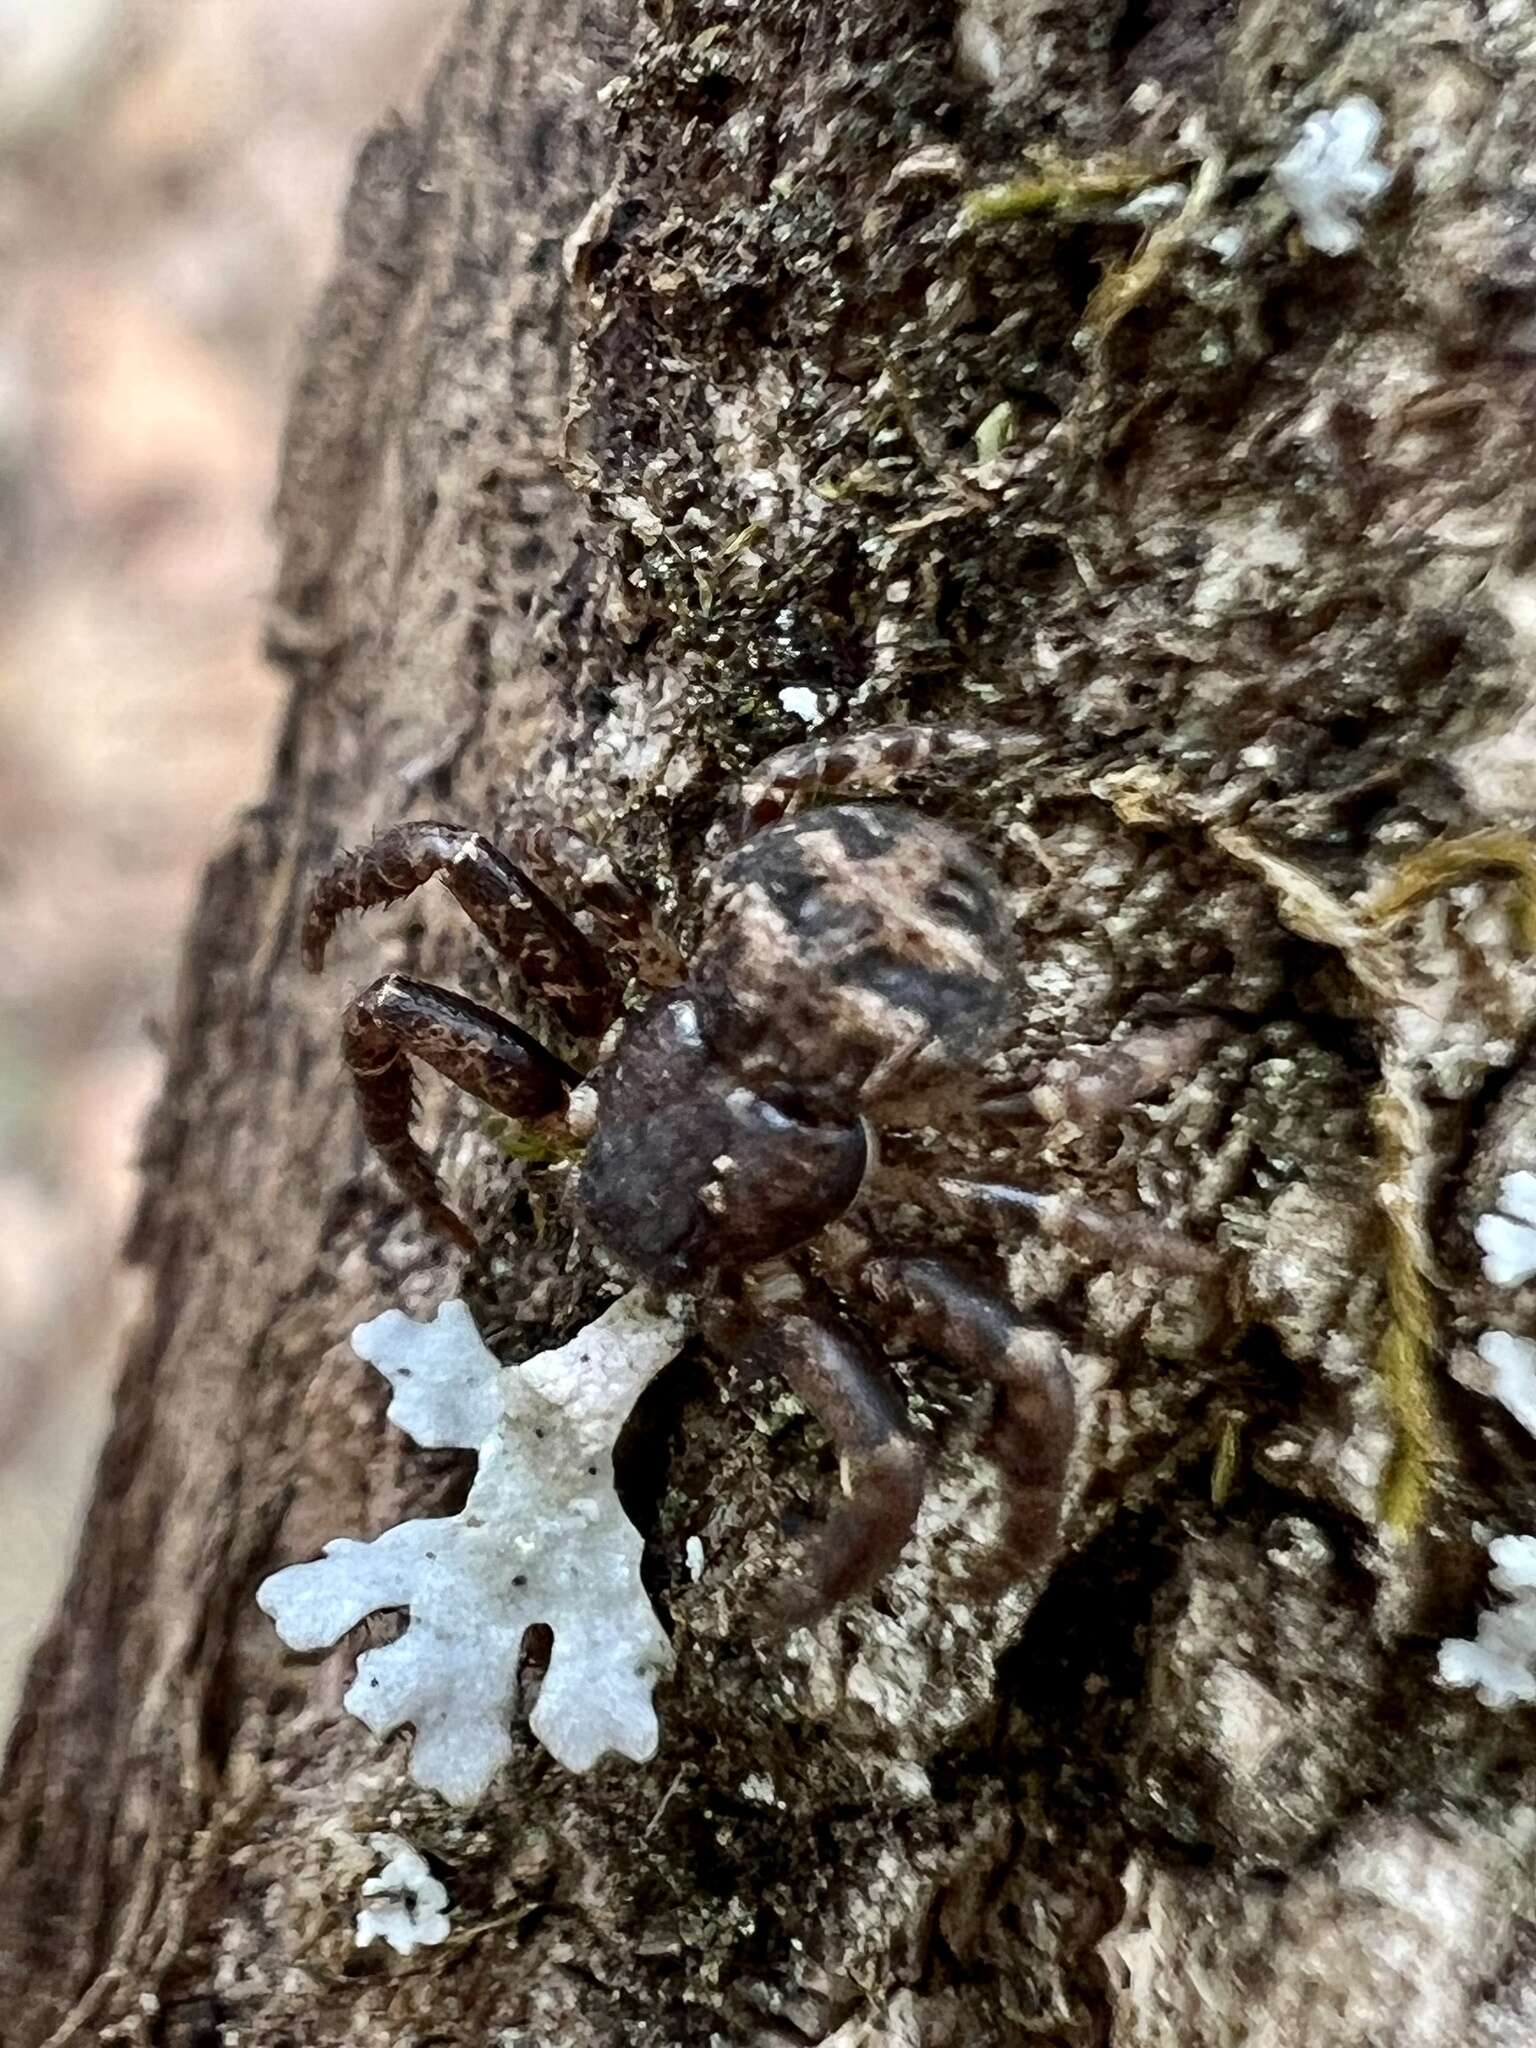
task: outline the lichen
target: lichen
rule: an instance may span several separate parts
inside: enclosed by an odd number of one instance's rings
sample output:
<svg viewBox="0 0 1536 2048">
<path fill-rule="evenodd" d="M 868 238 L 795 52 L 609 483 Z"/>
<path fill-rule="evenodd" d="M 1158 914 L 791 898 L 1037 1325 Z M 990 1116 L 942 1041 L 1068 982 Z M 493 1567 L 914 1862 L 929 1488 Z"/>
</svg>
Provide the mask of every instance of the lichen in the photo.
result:
<svg viewBox="0 0 1536 2048">
<path fill-rule="evenodd" d="M 383 1870 L 361 1884 L 362 1897 L 379 1902 L 360 1907 L 355 1921 L 355 1946 L 364 1949 L 380 1938 L 401 1955 L 409 1955 L 418 1948 L 440 1945 L 452 1931 L 447 1914 L 448 1895 L 446 1887 L 433 1875 L 424 1857 L 403 1837 L 388 1832 L 370 1836 L 370 1847 L 386 1861 Z"/>
<path fill-rule="evenodd" d="M 1358 248 L 1363 235 L 1355 215 L 1374 204 L 1391 182 L 1391 169 L 1373 159 L 1383 119 L 1372 100 L 1355 95 L 1331 110 L 1319 111 L 1308 118 L 1292 148 L 1274 165 L 1275 182 L 1298 217 L 1304 239 L 1319 252 L 1338 257 Z"/>
<path fill-rule="evenodd" d="M 1500 1329 L 1484 1332 L 1477 1345 L 1479 1357 L 1490 1370 L 1491 1380 L 1487 1390 L 1531 1436 L 1536 1437 L 1536 1343 Z"/>
<path fill-rule="evenodd" d="M 824 716 L 820 699 L 814 691 L 804 686 L 786 686 L 779 691 L 778 696 L 782 708 L 809 726 L 815 726 L 821 723 Z"/>
<path fill-rule="evenodd" d="M 339 1538 L 316 1561 L 291 1566 L 266 1579 L 256 1596 L 291 1648 L 325 1648 L 372 1613 L 405 1608 L 411 1619 L 400 1639 L 361 1656 L 345 1707 L 379 1735 L 411 1722 L 417 1730 L 409 1768 L 416 1783 L 461 1806 L 478 1799 L 512 1751 L 509 1727 L 526 1630 L 539 1623 L 552 1629 L 553 1648 L 529 1727 L 555 1758 L 573 1771 L 587 1770 L 609 1749 L 640 1763 L 654 1754 L 659 1736 L 651 1689 L 670 1661 L 669 1643 L 640 1583 L 641 1538 L 624 1515 L 613 1487 L 612 1447 L 641 1390 L 681 1347 L 688 1325 L 676 1304 L 655 1305 L 636 1289 L 563 1345 L 504 1371 L 486 1348 L 463 1301 L 448 1300 L 427 1325 L 392 1310 L 353 1332 L 353 1347 L 394 1386 L 389 1418 L 423 1446 L 479 1449 L 479 1472 L 460 1515 L 404 1522 L 366 1543 Z"/>
<path fill-rule="evenodd" d="M 1475 1688 L 1484 1705 L 1497 1709 L 1536 1700 L 1536 1535 L 1519 1535 L 1496 1538 L 1488 1548 L 1494 1566 L 1490 1584 L 1505 1599 L 1502 1606 L 1486 1610 L 1478 1619 L 1476 1640 L 1452 1639 L 1441 1643 L 1438 1664 L 1441 1681 L 1454 1688 Z"/>
<path fill-rule="evenodd" d="M 1506 1175 L 1500 1185 L 1497 1210 L 1479 1216 L 1473 1233 L 1483 1254 L 1483 1275 L 1496 1286 L 1511 1288 L 1522 1286 L 1536 1274 L 1536 1174 L 1520 1170 Z"/>
</svg>

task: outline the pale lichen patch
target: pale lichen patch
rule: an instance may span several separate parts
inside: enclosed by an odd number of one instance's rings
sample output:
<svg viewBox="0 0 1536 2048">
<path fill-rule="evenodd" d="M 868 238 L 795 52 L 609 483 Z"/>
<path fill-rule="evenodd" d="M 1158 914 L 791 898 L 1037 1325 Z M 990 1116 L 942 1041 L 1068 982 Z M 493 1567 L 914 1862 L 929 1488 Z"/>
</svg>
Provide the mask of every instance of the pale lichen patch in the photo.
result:
<svg viewBox="0 0 1536 2048">
<path fill-rule="evenodd" d="M 1475 1689 L 1484 1704 L 1495 1709 L 1536 1701 L 1536 1536 L 1518 1535 L 1498 1538 L 1489 1545 L 1492 1587 L 1503 1603 L 1480 1614 L 1475 1640 L 1451 1639 L 1440 1644 L 1439 1678 L 1450 1687 Z"/>
<path fill-rule="evenodd" d="M 1487 1371 L 1487 1377 L 1468 1382 L 1500 1403 L 1529 1434 L 1536 1438 L 1536 1343 L 1501 1329 L 1483 1332 L 1477 1347 L 1478 1358 Z"/>
<path fill-rule="evenodd" d="M 1484 1277 L 1497 1286 L 1509 1288 L 1522 1286 L 1536 1274 L 1536 1175 L 1524 1170 L 1507 1174 L 1500 1184 L 1497 1209 L 1479 1217 L 1473 1233 L 1482 1252 Z"/>
<path fill-rule="evenodd" d="M 380 1938 L 401 1955 L 443 1943 L 452 1931 L 447 1913 L 448 1895 L 446 1887 L 434 1877 L 424 1857 L 405 1838 L 391 1832 L 372 1835 L 369 1842 L 376 1854 L 386 1859 L 383 1870 L 362 1882 L 362 1897 L 375 1902 L 360 1907 L 355 1921 L 355 1946 L 364 1949 Z"/>
<path fill-rule="evenodd" d="M 1348 254 L 1359 246 L 1363 234 L 1356 216 L 1377 202 L 1391 181 L 1392 171 L 1374 158 L 1383 123 L 1379 108 L 1364 96 L 1352 96 L 1333 109 L 1320 111 L 1309 117 L 1292 147 L 1275 165 L 1275 181 L 1298 217 L 1303 236 L 1310 246 L 1333 257 Z"/>
<path fill-rule="evenodd" d="M 670 1646 L 640 1582 L 641 1538 L 622 1512 L 613 1486 L 612 1447 L 640 1392 L 681 1346 L 689 1325 L 676 1305 L 654 1306 L 636 1289 L 564 1344 L 505 1372 L 481 1341 L 465 1303 L 452 1300 L 425 1326 L 393 1310 L 354 1331 L 354 1346 L 396 1389 L 389 1414 L 425 1446 L 479 1449 L 480 1470 L 460 1515 L 405 1522 L 366 1543 L 339 1538 L 314 1562 L 290 1566 L 264 1581 L 257 1598 L 291 1648 L 325 1648 L 372 1613 L 405 1608 L 411 1621 L 397 1641 L 363 1654 L 344 1705 L 378 1735 L 413 1724 L 412 1778 L 461 1806 L 479 1798 L 511 1752 L 510 1722 L 526 1631 L 539 1623 L 553 1630 L 553 1649 L 529 1726 L 551 1754 L 573 1771 L 586 1771 L 609 1749 L 640 1763 L 653 1756 L 659 1736 L 651 1689 L 670 1661 Z"/>
</svg>

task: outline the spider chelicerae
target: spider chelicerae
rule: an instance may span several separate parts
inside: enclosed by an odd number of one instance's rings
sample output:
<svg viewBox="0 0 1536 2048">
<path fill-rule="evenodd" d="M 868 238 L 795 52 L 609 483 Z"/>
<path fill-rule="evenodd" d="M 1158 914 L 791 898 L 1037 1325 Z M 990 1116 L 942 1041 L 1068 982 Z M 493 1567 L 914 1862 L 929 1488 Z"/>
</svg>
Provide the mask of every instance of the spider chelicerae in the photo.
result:
<svg viewBox="0 0 1536 2048">
<path fill-rule="evenodd" d="M 746 784 L 743 836 L 710 875 L 697 946 L 687 962 L 605 850 L 570 828 L 534 818 L 513 825 L 501 845 L 438 821 L 401 824 L 337 860 L 312 893 L 304 933 L 305 963 L 317 971 L 339 917 L 403 898 L 436 875 L 501 956 L 594 1058 L 583 1072 L 505 1018 L 457 993 L 395 974 L 373 983 L 348 1005 L 341 1038 L 367 1137 L 397 1185 L 433 1227 L 468 1249 L 475 1244 L 411 1133 L 414 1058 L 511 1119 L 555 1125 L 585 1146 L 573 1193 L 578 1223 L 642 1281 L 699 1296 L 705 1341 L 785 1380 L 827 1430 L 840 1456 L 845 1493 L 776 1602 L 782 1621 L 805 1621 L 875 1584 L 905 1548 L 922 1500 L 925 1458 L 877 1339 L 915 1344 L 1002 1389 L 991 1445 L 1007 1484 L 1006 1568 L 1022 1573 L 1054 1550 L 1075 1426 L 1074 1390 L 1061 1335 L 1017 1311 L 983 1261 L 887 1244 L 869 1218 L 882 1193 L 981 1220 L 1021 1222 L 1089 1251 L 1202 1271 L 1214 1255 L 1154 1222 L 1010 1183 L 881 1166 L 876 1133 L 944 1128 L 955 1120 L 1111 1116 L 1169 1082 L 1209 1039 L 1209 1020 L 1183 1018 L 1051 1063 L 1022 1088 L 988 1093 L 982 1062 L 1008 1035 L 1013 933 L 997 877 L 962 834 L 902 803 L 866 800 L 938 762 L 1004 759 L 1025 746 L 1017 735 L 898 725 L 777 753 Z M 649 992 L 639 1009 L 621 1012 L 632 983 Z M 835 790 L 840 800 L 802 809 L 814 795 Z M 581 906 L 595 942 L 564 905 Z"/>
</svg>

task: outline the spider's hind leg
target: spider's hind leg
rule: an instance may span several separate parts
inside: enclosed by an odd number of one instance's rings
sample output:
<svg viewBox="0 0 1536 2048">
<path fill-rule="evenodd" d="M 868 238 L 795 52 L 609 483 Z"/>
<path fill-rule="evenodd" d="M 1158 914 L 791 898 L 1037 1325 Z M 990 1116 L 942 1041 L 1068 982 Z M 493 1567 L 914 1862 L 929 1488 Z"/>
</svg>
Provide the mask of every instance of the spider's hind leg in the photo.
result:
<svg viewBox="0 0 1536 2048">
<path fill-rule="evenodd" d="M 1003 730 L 987 731 L 962 727 L 895 724 L 844 737 L 801 743 L 772 755 L 745 778 L 742 788 L 742 837 L 775 822 L 824 789 L 855 797 L 881 793 L 903 777 L 922 773 L 932 765 L 967 760 L 1002 760 L 1026 756 L 1038 749 L 1038 741 L 1031 735 Z"/>
<path fill-rule="evenodd" d="M 411 1058 L 419 1059 L 492 1108 L 519 1119 L 537 1119 L 562 1111 L 578 1075 L 510 1022 L 461 995 L 398 975 L 375 983 L 350 1003 L 343 1022 L 342 1051 L 353 1078 L 364 1133 L 399 1190 L 418 1207 L 428 1225 L 467 1249 L 475 1247 L 474 1235 L 445 1201 L 430 1161 L 412 1136 L 410 1125 L 414 1096 Z"/>
<path fill-rule="evenodd" d="M 925 1460 L 920 1446 L 911 1433 L 900 1391 L 874 1350 L 841 1321 L 829 1294 L 778 1268 L 769 1283 L 761 1272 L 749 1292 L 751 1319 L 734 1322 L 734 1347 L 747 1368 L 779 1374 L 826 1430 L 839 1455 L 844 1496 L 807 1545 L 801 1577 L 781 1583 L 769 1604 L 769 1619 L 782 1628 L 812 1623 L 847 1599 L 868 1591 L 897 1561 L 911 1533 L 924 1494 Z"/>
<path fill-rule="evenodd" d="M 1004 1244 L 1021 1235 L 1039 1235 L 1086 1258 L 1112 1264 L 1144 1266 L 1167 1274 L 1209 1280 L 1226 1272 L 1230 1260 L 1220 1247 L 1195 1236 L 1189 1229 L 1142 1211 L 1112 1207 L 1061 1192 L 1048 1192 L 1020 1183 L 938 1173 L 900 1185 L 892 1175 L 890 1185 L 911 1187 L 909 1198 L 917 1205 L 972 1225 L 984 1221 Z"/>
<path fill-rule="evenodd" d="M 995 1382 L 1003 1391 L 1002 1409 L 992 1435 L 992 1452 L 1007 1482 L 1008 1498 L 1004 1545 L 1009 1569 L 1023 1573 L 1046 1563 L 1055 1551 L 1076 1424 L 1075 1392 L 1062 1340 L 1045 1326 L 1027 1320 L 980 1275 L 955 1258 L 941 1255 L 879 1255 L 868 1261 L 859 1277 L 875 1304 L 875 1318 L 886 1334 L 908 1337 L 957 1366 Z"/>
</svg>

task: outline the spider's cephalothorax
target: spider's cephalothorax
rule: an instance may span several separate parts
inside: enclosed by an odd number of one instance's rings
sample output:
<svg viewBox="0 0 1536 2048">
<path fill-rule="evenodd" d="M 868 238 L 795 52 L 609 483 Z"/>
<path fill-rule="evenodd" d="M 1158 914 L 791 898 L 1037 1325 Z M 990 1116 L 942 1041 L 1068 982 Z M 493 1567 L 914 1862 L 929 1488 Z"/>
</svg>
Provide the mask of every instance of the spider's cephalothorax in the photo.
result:
<svg viewBox="0 0 1536 2048">
<path fill-rule="evenodd" d="M 702 1033 L 697 1001 L 687 991 L 655 1002 L 626 1030 L 614 1059 L 596 1077 L 597 1117 L 578 1182 L 579 1212 L 598 1239 L 641 1276 L 667 1288 L 696 1287 L 714 1271 L 757 1263 L 807 1240 L 852 1203 L 864 1175 L 868 1148 L 860 1121 L 816 1116 L 786 1090 L 762 1093 L 742 1081 Z"/>
<path fill-rule="evenodd" d="M 1010 925 L 996 877 L 961 835 L 908 807 L 849 800 L 789 816 L 796 803 L 824 786 L 864 798 L 937 759 L 1013 752 L 1014 736 L 897 726 L 776 756 L 747 786 L 745 839 L 710 880 L 698 942 L 688 966 L 605 851 L 568 828 L 530 820 L 507 835 L 505 851 L 476 834 L 436 822 L 401 825 L 338 861 L 314 889 L 305 929 L 305 960 L 317 969 L 339 915 L 403 897 L 435 874 L 576 1040 L 591 1045 L 617 1020 L 623 988 L 634 979 L 653 990 L 582 1087 L 583 1075 L 495 1012 L 449 991 L 391 975 L 351 1003 L 342 1032 L 366 1134 L 400 1188 L 440 1231 L 473 1245 L 410 1131 L 413 1056 L 505 1114 L 526 1121 L 555 1120 L 588 1141 L 575 1186 L 579 1223 L 639 1276 L 703 1295 L 705 1336 L 781 1373 L 828 1429 L 841 1453 L 847 1492 L 781 1609 L 800 1619 L 871 1585 L 900 1555 L 921 1502 L 923 1465 L 893 1379 L 858 1323 L 936 1351 L 1004 1389 L 995 1447 L 1009 1483 L 1009 1550 L 1024 1568 L 1053 1548 L 1073 1431 L 1072 1388 L 1060 1339 L 1022 1317 L 982 1272 L 951 1256 L 883 1248 L 875 1234 L 844 1233 L 835 1273 L 818 1271 L 818 1234 L 858 1206 L 875 1170 L 875 1132 L 913 1097 L 970 1073 L 1008 1020 Z M 1110 1107 L 1160 1084 L 1181 1049 L 1177 1030 L 1118 1047 L 1099 1092 Z M 991 1182 L 968 1191 L 1050 1226 L 1062 1200 Z M 842 1315 L 828 1281 L 857 1296 L 858 1321 Z M 963 1207 L 968 1185 L 950 1177 L 936 1185 Z M 585 932 L 563 904 L 586 912 Z"/>
<path fill-rule="evenodd" d="M 715 876 L 686 985 L 627 1026 L 615 1057 L 596 1077 L 597 1119 L 580 1178 L 580 1208 L 595 1234 L 635 1270 L 665 1286 L 696 1285 L 713 1269 L 741 1269 L 804 1243 L 851 1204 L 869 1158 L 863 1118 L 898 1081 L 969 1060 L 997 1033 L 1006 993 L 1006 920 L 995 880 L 961 837 L 905 808 L 841 804 L 771 825 L 725 861 Z"/>
</svg>

